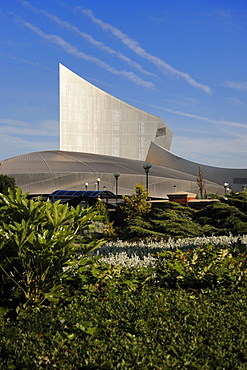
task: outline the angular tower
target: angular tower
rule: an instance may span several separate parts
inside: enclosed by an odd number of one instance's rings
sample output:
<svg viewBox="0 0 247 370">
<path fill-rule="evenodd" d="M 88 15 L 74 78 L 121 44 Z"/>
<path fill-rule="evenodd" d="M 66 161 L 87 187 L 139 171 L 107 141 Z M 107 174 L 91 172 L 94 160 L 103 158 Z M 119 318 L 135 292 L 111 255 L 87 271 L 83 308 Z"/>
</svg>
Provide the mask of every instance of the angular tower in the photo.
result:
<svg viewBox="0 0 247 370">
<path fill-rule="evenodd" d="M 160 118 L 132 106 L 114 97 L 93 85 L 60 64 L 59 66 L 60 98 L 60 150 L 108 155 L 118 157 L 145 161 L 149 150 L 151 141 L 169 151 L 173 134 Z"/>
</svg>

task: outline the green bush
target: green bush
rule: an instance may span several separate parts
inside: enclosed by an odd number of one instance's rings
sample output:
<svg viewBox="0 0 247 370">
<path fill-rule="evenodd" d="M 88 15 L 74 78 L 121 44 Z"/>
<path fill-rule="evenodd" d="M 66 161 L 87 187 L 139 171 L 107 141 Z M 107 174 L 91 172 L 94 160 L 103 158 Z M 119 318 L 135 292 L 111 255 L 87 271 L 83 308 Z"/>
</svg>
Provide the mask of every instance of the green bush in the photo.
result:
<svg viewBox="0 0 247 370">
<path fill-rule="evenodd" d="M 204 227 L 208 226 L 214 227 L 216 235 L 226 235 L 227 233 L 231 233 L 234 235 L 241 235 L 247 233 L 247 214 L 243 212 L 236 207 L 220 202 L 214 202 L 213 204 L 209 205 L 196 213 L 195 218 L 196 222 L 200 225 Z"/>
<path fill-rule="evenodd" d="M 146 268 L 134 269 L 108 265 L 97 259 L 82 258 L 78 266 L 70 276 L 71 292 L 75 295 L 72 301 L 53 302 L 41 311 L 33 310 L 25 310 L 14 322 L 7 312 L 0 311 L 0 338 L 0 369 L 52 369 L 68 370 L 83 369 L 132 370 L 201 369 L 207 370 L 220 369 L 228 369 L 245 370 L 247 361 L 246 316 L 247 293 L 246 284 L 246 250 L 239 245 L 239 249 L 225 247 L 219 248 L 208 247 L 196 249 L 192 252 L 165 252 L 158 255 L 156 268 Z"/>
<path fill-rule="evenodd" d="M 156 275 L 157 282 L 163 286 L 176 288 L 177 287 L 195 290 L 209 288 L 215 288 L 219 286 L 230 287 L 236 288 L 239 285 L 246 283 L 247 259 L 247 254 L 246 250 L 241 252 L 236 248 L 224 247 L 216 248 L 213 246 L 209 245 L 205 247 L 199 247 L 195 249 L 184 252 L 179 249 L 173 252 L 169 251 L 158 252 Z"/>
<path fill-rule="evenodd" d="M 63 280 L 68 278 L 69 270 L 64 269 L 69 265 L 78 263 L 73 259 L 78 249 L 84 254 L 100 245 L 102 241 L 93 240 L 87 245 L 75 243 L 78 231 L 82 233 L 87 231 L 92 221 L 98 218 L 96 212 L 91 209 L 75 208 L 57 203 L 44 202 L 37 200 L 27 199 L 27 194 L 23 195 L 19 187 L 16 191 L 12 191 L 7 195 L 0 195 L 0 297 L 3 303 L 10 307 L 36 307 L 47 301 L 56 301 L 67 295 L 63 285 Z"/>
<path fill-rule="evenodd" d="M 8 177 L 10 176 L 0 174 L 0 193 L 4 194 L 8 194 L 8 191 L 9 189 L 14 190 L 16 186 L 15 179 L 12 177 Z"/>
<path fill-rule="evenodd" d="M 223 288 L 212 291 L 205 291 L 196 295 L 191 295 L 185 290 L 172 290 L 158 287 L 154 289 L 146 287 L 140 290 L 130 290 L 122 289 L 116 293 L 111 289 L 107 290 L 103 296 L 99 293 L 78 296 L 72 303 L 59 308 L 55 307 L 42 312 L 25 313 L 16 323 L 7 322 L 0 329 L 0 369 L 56 369 L 63 370 L 88 369 L 123 370 L 130 369 L 137 370 L 202 369 L 206 370 L 221 369 L 245 370 L 247 358 L 246 321 L 246 290 L 237 289 L 231 292 L 225 292 Z"/>
<path fill-rule="evenodd" d="M 151 204 L 147 201 L 149 194 L 148 190 L 144 190 L 144 185 L 143 187 L 140 183 L 136 184 L 135 193 L 130 197 L 126 196 L 122 196 L 125 201 L 125 205 L 121 207 L 124 213 L 126 223 L 128 224 L 134 221 L 136 217 L 140 216 L 145 217 L 150 212 L 151 208 Z"/>
</svg>

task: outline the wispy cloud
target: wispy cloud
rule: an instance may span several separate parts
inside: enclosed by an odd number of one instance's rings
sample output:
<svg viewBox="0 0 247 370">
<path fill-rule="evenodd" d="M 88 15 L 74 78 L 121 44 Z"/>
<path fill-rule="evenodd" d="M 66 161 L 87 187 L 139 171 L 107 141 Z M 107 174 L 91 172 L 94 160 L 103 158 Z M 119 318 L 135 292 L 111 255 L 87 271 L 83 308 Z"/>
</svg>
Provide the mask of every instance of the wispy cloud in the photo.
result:
<svg viewBox="0 0 247 370">
<path fill-rule="evenodd" d="M 146 59 L 158 67 L 162 71 L 171 75 L 185 79 L 188 83 L 194 87 L 202 90 L 207 93 L 211 93 L 211 90 L 209 86 L 203 84 L 198 82 L 192 78 L 189 74 L 178 70 L 173 67 L 161 59 L 149 53 L 144 49 L 141 46 L 137 41 L 131 38 L 120 30 L 113 26 L 95 17 L 93 13 L 90 9 L 82 9 L 80 6 L 78 9 L 91 19 L 94 23 L 99 25 L 103 30 L 110 31 L 114 36 L 122 41 L 128 48 L 132 50 L 138 55 Z"/>
<path fill-rule="evenodd" d="M 59 124 L 57 120 L 50 120 L 52 119 L 43 120 L 33 123 L 24 121 L 6 118 L 0 118 L 0 139 L 1 143 L 0 150 L 0 160 L 33 151 L 39 150 L 58 149 L 59 145 Z"/>
<path fill-rule="evenodd" d="M 0 161 L 14 156 L 36 151 L 39 150 L 55 150 L 59 148 L 58 139 L 52 138 L 52 140 L 44 140 L 42 136 L 39 140 L 39 136 L 34 137 L 26 138 L 15 135 L 11 135 L 4 133 L 0 133 L 1 148 L 0 149 Z"/>
<path fill-rule="evenodd" d="M 221 85 L 225 87 L 231 88 L 239 90 L 243 90 L 243 91 L 247 90 L 247 81 L 234 81 L 228 80 L 224 82 Z"/>
<path fill-rule="evenodd" d="M 6 57 L 14 60 L 23 62 L 24 63 L 32 65 L 39 68 L 45 69 L 49 71 L 56 72 L 57 74 L 57 70 L 54 70 L 46 66 L 39 63 L 33 62 L 29 60 L 22 58 L 21 58 L 11 55 L 4 53 L 0 53 L 0 56 Z"/>
<path fill-rule="evenodd" d="M 51 137 L 58 136 L 59 128 L 58 130 L 59 125 L 57 120 L 42 120 L 36 123 L 26 122 L 12 119 L 0 118 L 0 134 L 12 135 L 17 136 L 15 135 L 26 136 L 36 136 L 40 137 L 42 136 Z"/>
<path fill-rule="evenodd" d="M 130 80 L 136 84 L 140 86 L 153 89 L 154 85 L 152 82 L 146 81 L 136 75 L 132 72 L 123 70 L 118 70 L 102 61 L 94 56 L 88 55 L 83 52 L 79 50 L 74 46 L 59 36 L 54 34 L 49 34 L 44 32 L 40 29 L 34 25 L 19 18 L 19 20 L 23 25 L 29 29 L 34 32 L 42 38 L 47 40 L 61 47 L 65 51 L 70 54 L 78 58 L 83 59 L 87 61 L 95 64 L 113 74 L 116 75 L 122 76 Z"/>
<path fill-rule="evenodd" d="M 214 11 L 214 15 L 219 18 L 223 20 L 227 20 L 231 18 L 232 14 L 232 13 L 231 9 L 223 10 L 225 9 L 218 9 Z"/>
<path fill-rule="evenodd" d="M 239 168 L 246 168 L 246 144 L 247 136 L 243 135 L 240 137 L 233 138 L 233 137 L 224 138 L 204 137 L 193 137 L 195 138 L 179 135 L 174 137 L 174 140 L 172 145 L 172 149 L 176 154 L 180 155 L 184 158 L 195 161 L 199 163 L 207 164 L 213 166 Z M 236 157 L 238 157 L 239 161 L 236 167 Z"/>
<path fill-rule="evenodd" d="M 131 59 L 120 52 L 115 50 L 108 46 L 107 46 L 102 42 L 96 40 L 90 35 L 80 30 L 75 26 L 66 21 L 61 20 L 60 18 L 47 12 L 47 11 L 33 7 L 30 3 L 26 1 L 22 1 L 22 4 L 27 7 L 36 12 L 38 12 L 44 15 L 51 20 L 55 22 L 60 26 L 69 30 L 72 31 L 76 32 L 78 34 L 91 44 L 96 47 L 108 53 L 117 57 L 136 69 L 140 72 L 145 74 L 155 76 L 155 74 L 146 70 L 140 65 L 136 62 L 132 60 Z"/>
<path fill-rule="evenodd" d="M 247 107 L 247 103 L 246 105 L 242 100 L 241 102 L 241 99 L 234 97 L 229 97 L 225 98 L 226 101 L 234 105 L 243 106 Z"/>
<path fill-rule="evenodd" d="M 170 109 L 165 107 L 162 107 L 150 104 L 151 107 L 157 108 L 165 111 L 170 113 L 186 117 L 198 120 L 216 124 L 227 125 L 244 128 L 247 129 L 247 124 L 240 123 L 236 122 L 226 121 L 222 119 L 223 120 L 217 120 L 206 117 L 204 117 L 196 115 L 190 113 L 184 112 L 179 111 Z"/>
</svg>

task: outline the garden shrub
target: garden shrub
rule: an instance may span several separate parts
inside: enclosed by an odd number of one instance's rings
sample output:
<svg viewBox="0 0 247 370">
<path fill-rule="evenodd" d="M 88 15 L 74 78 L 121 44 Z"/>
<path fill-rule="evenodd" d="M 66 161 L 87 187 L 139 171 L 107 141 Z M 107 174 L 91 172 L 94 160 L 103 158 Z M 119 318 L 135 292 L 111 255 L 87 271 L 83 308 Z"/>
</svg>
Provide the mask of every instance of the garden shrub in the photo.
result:
<svg viewBox="0 0 247 370">
<path fill-rule="evenodd" d="M 4 194 L 8 194 L 9 189 L 14 190 L 16 186 L 15 179 L 12 177 L 8 177 L 10 176 L 0 174 L 0 193 Z"/>
<path fill-rule="evenodd" d="M 80 207 L 74 208 L 57 202 L 52 204 L 48 201 L 44 202 L 27 198 L 27 194 L 23 195 L 19 187 L 16 191 L 12 191 L 7 195 L 0 195 L 0 297 L 3 303 L 10 307 L 36 307 L 47 301 L 56 301 L 66 296 L 66 291 L 62 283 L 69 273 L 64 267 L 77 262 L 73 257 L 79 248 L 82 253 L 86 253 L 102 244 L 102 241 L 92 240 L 86 245 L 76 243 L 78 230 L 82 233 L 87 231 L 92 221 L 98 218 L 97 213 L 90 208 L 84 209 Z"/>
<path fill-rule="evenodd" d="M 200 225 L 204 227 L 209 225 L 215 228 L 215 235 L 226 235 L 227 233 L 231 233 L 234 235 L 241 235 L 247 233 L 247 214 L 243 212 L 236 207 L 220 202 L 216 202 L 198 211 L 195 216 L 196 222 Z"/>
<path fill-rule="evenodd" d="M 67 370 L 83 369 L 122 370 L 131 369 L 135 370 L 202 369 L 206 370 L 219 369 L 229 369 L 244 370 L 247 362 L 246 317 L 246 292 L 239 288 L 227 294 L 223 288 L 205 291 L 193 296 L 183 289 L 174 290 L 157 287 L 155 289 L 146 287 L 140 290 L 130 290 L 122 289 L 115 294 L 113 288 L 107 290 L 103 296 L 99 293 L 78 296 L 72 303 L 58 308 L 56 306 L 41 312 L 26 312 L 14 325 L 8 321 L 0 329 L 0 369 L 53 369 Z"/>
<path fill-rule="evenodd" d="M 178 249 L 175 251 L 165 251 L 158 253 L 157 261 L 156 276 L 158 283 L 167 287 L 180 287 L 193 290 L 209 288 L 214 288 L 219 286 L 232 287 L 236 288 L 239 285 L 241 285 L 246 282 L 247 262 L 247 250 L 241 251 L 237 248 L 224 247 L 216 248 L 210 244 L 205 247 L 200 247 L 184 252 Z"/>
<path fill-rule="evenodd" d="M 122 196 L 122 197 L 125 201 L 125 205 L 121 207 L 123 211 L 125 216 L 125 220 L 127 224 L 134 221 L 136 217 L 141 216 L 143 217 L 147 215 L 151 209 L 151 204 L 147 201 L 148 199 L 149 194 L 148 190 L 144 190 L 144 186 L 138 183 L 135 188 L 135 193 L 133 193 L 131 197 L 126 196 Z"/>
</svg>

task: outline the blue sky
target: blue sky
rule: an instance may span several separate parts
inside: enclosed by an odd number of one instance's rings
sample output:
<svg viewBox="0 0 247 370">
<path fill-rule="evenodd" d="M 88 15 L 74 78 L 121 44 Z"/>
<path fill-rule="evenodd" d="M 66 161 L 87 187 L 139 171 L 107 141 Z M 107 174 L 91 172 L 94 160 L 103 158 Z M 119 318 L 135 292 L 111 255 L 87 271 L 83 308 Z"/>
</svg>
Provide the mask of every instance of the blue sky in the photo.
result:
<svg viewBox="0 0 247 370">
<path fill-rule="evenodd" d="M 151 0 L 60 0 L 7 0 L 0 0 L 0 142 L 0 160 L 38 150 L 59 149 L 58 104 L 58 64 L 61 63 L 96 86 L 126 102 L 162 118 L 174 134 L 171 151 L 184 158 L 204 164 L 224 167 L 247 168 L 247 2 L 243 0 Z"/>
</svg>

